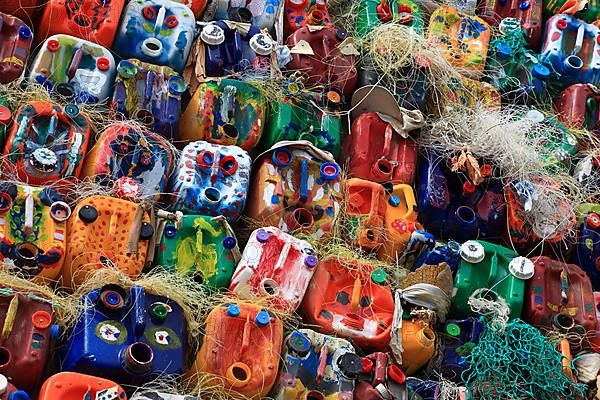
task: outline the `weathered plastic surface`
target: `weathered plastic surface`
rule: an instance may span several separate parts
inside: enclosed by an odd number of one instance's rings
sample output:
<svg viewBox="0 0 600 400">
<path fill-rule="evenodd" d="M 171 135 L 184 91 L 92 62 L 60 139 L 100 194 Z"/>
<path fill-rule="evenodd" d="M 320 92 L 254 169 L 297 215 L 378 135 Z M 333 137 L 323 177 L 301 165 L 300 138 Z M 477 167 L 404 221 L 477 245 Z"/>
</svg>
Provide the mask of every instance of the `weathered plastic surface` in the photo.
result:
<svg viewBox="0 0 600 400">
<path fill-rule="evenodd" d="M 240 20 L 243 22 L 249 22 L 261 29 L 271 30 L 275 24 L 279 9 L 283 6 L 283 0 L 250 0 L 246 1 L 234 0 L 209 0 L 205 10 L 202 16 L 202 21 L 233 20 Z"/>
<path fill-rule="evenodd" d="M 600 42 L 598 38 L 600 31 L 596 26 L 584 22 L 566 14 L 559 14 L 547 19 L 546 26 L 541 52 L 542 60 L 549 62 L 560 76 L 560 84 L 564 87 L 576 83 L 586 83 L 597 84 L 600 80 Z"/>
<path fill-rule="evenodd" d="M 266 396 L 275 383 L 280 360 L 280 353 L 283 337 L 283 331 L 282 322 L 274 315 L 257 305 L 246 303 L 228 303 L 217 306 L 211 311 L 206 320 L 204 341 L 199 351 L 194 365 L 190 373 L 194 374 L 198 371 L 213 374 L 224 379 L 218 381 L 225 389 L 240 393 L 250 398 L 258 400 Z"/>
<path fill-rule="evenodd" d="M 404 138 L 393 129 L 392 125 L 384 121 L 375 113 L 370 112 L 361 114 L 358 118 L 353 121 L 350 135 L 344 138 L 344 156 L 348 163 L 347 172 L 349 176 L 381 183 L 388 182 L 412 185 L 415 177 L 418 145 L 414 139 L 410 137 Z"/>
<path fill-rule="evenodd" d="M 10 287 L 5 286 L 0 289 L 0 318 L 3 328 L 2 338 L 0 374 L 8 378 L 9 382 L 20 389 L 32 393 L 40 386 L 45 368 L 52 356 L 52 342 L 58 332 L 57 326 L 53 325 L 53 308 L 51 302 L 38 293 L 18 291 Z M 12 324 L 8 323 L 11 315 L 14 319 Z"/>
<path fill-rule="evenodd" d="M 0 96 L 0 148 L 4 149 L 4 147 L 12 120 L 13 111 L 10 106 L 8 102 L 4 97 Z"/>
<path fill-rule="evenodd" d="M 178 123 L 181 111 L 181 97 L 188 85 L 175 71 L 168 67 L 158 66 L 132 59 L 121 61 L 117 67 L 117 75 L 111 105 L 111 109 L 129 119 L 136 119 L 147 126 L 154 132 L 159 133 L 167 138 L 172 138 L 178 130 Z"/>
<path fill-rule="evenodd" d="M 453 273 L 455 273 L 460 262 L 460 244 L 451 240 L 446 243 L 442 242 L 437 242 L 431 247 L 426 247 L 421 251 L 414 264 L 413 270 L 425 265 L 437 265 L 443 262 L 447 263 Z"/>
<path fill-rule="evenodd" d="M 444 390 L 440 382 L 431 380 L 424 380 L 414 377 L 407 377 L 406 382 L 408 400 L 437 400 L 444 395 Z M 471 392 L 464 387 L 456 387 L 457 391 L 455 400 L 469 400 L 473 398 Z"/>
<path fill-rule="evenodd" d="M 154 233 L 148 212 L 137 212 L 141 205 L 126 200 L 105 196 L 91 196 L 80 202 L 75 208 L 72 216 L 68 222 L 67 230 L 69 237 L 62 274 L 62 285 L 69 287 L 74 287 L 83 281 L 86 275 L 91 271 L 109 266 L 115 266 L 123 271 L 132 278 L 136 278 L 143 269 L 148 249 L 148 241 Z M 139 231 L 133 228 L 139 224 Z"/>
<path fill-rule="evenodd" d="M 417 2 L 410 0 L 360 0 L 357 21 L 357 31 L 359 35 L 364 37 L 376 27 L 387 22 L 393 22 L 408 26 L 413 28 L 416 33 L 423 34 L 423 14 L 421 8 Z"/>
<path fill-rule="evenodd" d="M 477 344 L 484 325 L 481 317 L 468 317 L 461 320 L 447 320 L 443 327 L 441 338 L 442 338 L 443 358 L 442 366 L 440 371 L 444 378 L 449 379 L 455 382 L 462 382 L 462 373 L 468 366 L 466 358 L 470 353 L 472 348 Z"/>
<path fill-rule="evenodd" d="M 311 86 L 322 84 L 335 88 L 343 92 L 349 99 L 357 83 L 357 69 L 355 65 L 355 57 L 358 53 L 346 31 L 342 29 L 329 28 L 317 29 L 306 27 L 301 27 L 290 35 L 287 40 L 287 44 L 291 49 L 292 61 L 285 66 L 288 71 L 299 71 L 306 77 L 305 84 Z"/>
<path fill-rule="evenodd" d="M 189 214 L 183 215 L 180 222 L 171 220 L 165 224 L 155 260 L 155 264 L 179 274 L 201 279 L 204 285 L 214 288 L 227 288 L 236 266 L 236 259 L 235 252 L 239 252 L 237 240 L 231 228 L 224 218 Z"/>
<path fill-rule="evenodd" d="M 596 87 L 591 84 L 573 84 L 562 91 L 554 101 L 554 107 L 558 115 L 558 119 L 569 127 L 582 128 L 600 133 L 600 93 Z"/>
<path fill-rule="evenodd" d="M 330 154 L 319 150 L 306 141 L 292 141 L 279 143 L 256 159 L 253 168 L 254 172 L 250 187 L 249 197 L 253 200 L 248 203 L 245 214 L 249 217 L 262 222 L 263 226 L 275 226 L 286 232 L 301 230 L 311 233 L 316 239 L 330 234 L 338 214 L 342 195 L 340 168 Z"/>
<path fill-rule="evenodd" d="M 472 263 L 462 259 L 455 277 L 453 295 L 449 315 L 453 318 L 465 318 L 470 314 L 469 297 L 477 288 L 486 288 L 491 289 L 506 301 L 510 309 L 510 318 L 517 318 L 521 316 L 524 300 L 525 282 L 512 275 L 509 271 L 508 266 L 511 261 L 519 255 L 515 252 L 502 246 L 480 240 L 476 242 L 483 246 L 485 257 L 481 262 Z"/>
<path fill-rule="evenodd" d="M 134 179 L 139 186 L 139 197 L 148 200 L 158 200 L 166 190 L 167 182 L 173 171 L 174 165 L 174 157 L 171 145 L 167 139 L 153 132 L 139 129 L 126 122 L 112 125 L 99 135 L 95 144 L 90 150 L 85 160 L 82 176 L 90 178 L 94 181 L 109 186 L 126 177 Z"/>
<path fill-rule="evenodd" d="M 65 34 L 84 39 L 108 48 L 112 46 L 119 24 L 119 20 L 126 0 L 111 0 L 107 1 L 87 0 L 72 1 L 68 0 L 50 0 L 45 4 L 44 11 L 36 30 L 36 38 L 39 43 L 50 36 L 57 34 Z"/>
<path fill-rule="evenodd" d="M 63 200 L 62 196 L 48 188 L 40 188 L 6 182 L 0 182 L 0 260 L 10 272 L 16 273 L 40 283 L 54 279 L 59 275 L 64 259 L 67 241 L 66 230 L 66 221 L 71 213 L 71 209 Z"/>
<path fill-rule="evenodd" d="M 60 372 L 48 378 L 44 383 L 39 394 L 38 400 L 53 400 L 57 399 L 66 400 L 79 400 L 83 399 L 108 400 L 127 400 L 126 394 L 122 387 L 110 380 L 99 377 L 72 372 Z"/>
<path fill-rule="evenodd" d="M 33 15 L 35 11 L 44 7 L 45 1 L 41 0 L 3 0 L 0 4 L 0 12 L 15 16 L 30 24 L 32 20 Z"/>
<path fill-rule="evenodd" d="M 478 15 L 489 24 L 497 27 L 504 18 L 516 18 L 524 31 L 525 37 L 528 43 L 529 47 L 537 51 L 539 47 L 540 40 L 542 35 L 543 27 L 542 10 L 543 12 L 543 0 L 484 0 L 479 4 L 478 11 Z"/>
<path fill-rule="evenodd" d="M 284 342 L 282 363 L 276 384 L 269 395 L 276 400 L 300 400 L 308 398 L 322 398 L 334 400 L 352 400 L 356 377 L 362 369 L 361 360 L 351 343 L 343 339 L 318 333 L 308 329 L 299 329 L 291 332 Z"/>
<path fill-rule="evenodd" d="M 451 77 L 448 83 L 448 90 L 442 89 L 445 96 L 448 100 L 449 104 L 456 103 L 464 107 L 472 108 L 479 104 L 483 104 L 487 108 L 498 111 L 501 107 L 501 96 L 497 89 L 489 83 L 467 78 L 461 76 L 460 80 Z"/>
<path fill-rule="evenodd" d="M 428 38 L 435 41 L 439 47 L 441 47 L 445 58 L 457 68 L 470 72 L 481 73 L 485 66 L 489 43 L 491 35 L 489 25 L 481 18 L 463 13 L 449 6 L 442 6 L 434 11 L 431 16 L 429 24 Z"/>
<path fill-rule="evenodd" d="M 453 239 L 459 241 L 464 241 L 474 237 L 489 238 L 499 238 L 506 229 L 506 208 L 504 200 L 503 185 L 499 180 L 487 179 L 477 186 L 471 185 L 466 176 L 461 173 L 453 173 L 446 165 L 450 160 L 432 155 L 421 160 L 417 190 L 419 222 L 438 239 Z"/>
<path fill-rule="evenodd" d="M 349 222 L 349 233 L 352 241 L 367 250 L 377 250 L 379 258 L 386 261 L 399 259 L 413 231 L 421 227 L 416 225 L 417 215 L 414 194 L 411 186 L 403 184 L 391 186 L 391 190 L 388 194 L 381 184 L 357 178 L 346 179 L 347 207 L 346 212 Z"/>
<path fill-rule="evenodd" d="M 7 161 L 12 165 L 6 169 L 15 169 L 18 177 L 23 181 L 36 185 L 46 185 L 52 182 L 73 182 L 80 176 L 83 166 L 83 160 L 86 155 L 91 135 L 90 125 L 87 119 L 73 103 L 63 106 L 46 102 L 34 101 L 23 105 L 16 111 L 13 122 L 4 151 Z"/>
<path fill-rule="evenodd" d="M 148 293 L 141 286 L 134 286 L 128 289 L 112 284 L 94 290 L 84 295 L 80 302 L 82 306 L 77 324 L 69 331 L 59 351 L 61 371 L 82 372 L 127 384 L 141 385 L 159 377 L 167 378 L 182 375 L 186 364 L 187 338 L 187 329 L 185 317 L 179 304 L 169 298 Z"/>
<path fill-rule="evenodd" d="M 123 58 L 135 58 L 151 64 L 171 67 L 180 74 L 183 70 L 190 51 L 195 34 L 195 18 L 193 12 L 185 5 L 169 0 L 133 0 L 126 5 L 123 11 L 120 24 L 114 43 L 113 50 Z"/>
<path fill-rule="evenodd" d="M 597 0 L 588 0 L 583 9 L 574 13 L 575 17 L 585 21 L 589 23 L 593 23 L 600 18 L 600 2 Z M 544 16 L 548 18 L 555 14 L 560 14 L 561 9 L 573 7 L 573 4 L 567 0 L 543 0 Z"/>
<path fill-rule="evenodd" d="M 572 318 L 577 325 L 582 325 L 587 331 L 596 329 L 597 320 L 594 299 L 590 279 L 580 267 L 574 264 L 567 264 L 544 256 L 531 258 L 535 268 L 535 275 L 526 283 L 526 294 L 524 304 L 523 319 L 534 326 L 551 329 L 553 325 L 553 319 L 560 314 L 564 314 Z"/>
<path fill-rule="evenodd" d="M 386 349 L 390 339 L 391 328 L 394 311 L 394 302 L 385 271 L 366 264 L 359 264 L 355 261 L 341 259 L 337 256 L 321 261 L 317 267 L 300 308 L 300 314 L 304 316 L 303 321 L 308 324 L 314 324 L 317 331 L 326 334 L 334 334 L 339 337 L 350 338 L 358 346 L 363 349 L 375 351 L 381 351 Z"/>
<path fill-rule="evenodd" d="M 402 362 L 401 369 L 408 375 L 413 375 L 430 361 L 434 353 L 436 336 L 435 332 L 424 322 L 417 320 L 404 320 L 401 327 L 402 345 Z M 398 333 L 393 332 L 392 336 Z"/>
<path fill-rule="evenodd" d="M 600 352 L 600 292 L 593 292 L 594 302 L 594 306 L 596 314 L 597 324 L 595 328 L 594 327 L 595 332 L 591 334 L 589 340 L 589 344 L 594 352 Z"/>
<path fill-rule="evenodd" d="M 542 241 L 548 244 L 552 244 L 559 243 L 568 237 L 570 230 L 574 228 L 576 223 L 576 217 L 569 203 L 562 201 L 554 205 L 556 209 L 562 211 L 554 215 L 554 220 L 547 218 L 544 223 L 533 226 L 530 222 L 525 207 L 531 200 L 531 194 L 528 190 L 535 190 L 526 182 L 522 182 L 514 181 L 505 187 L 505 196 L 508 226 L 507 236 L 504 241 L 510 244 L 518 249 L 523 250 L 532 249 Z M 546 179 L 544 180 L 540 179 L 538 184 L 547 186 L 550 188 L 559 187 L 557 183 Z"/>
<path fill-rule="evenodd" d="M 134 393 L 130 400 L 195 400 L 198 398 L 194 396 L 187 396 L 175 394 L 166 393 L 153 390 L 142 390 L 144 391 Z"/>
<path fill-rule="evenodd" d="M 11 15 L 0 12 L 0 37 L 2 40 L 0 47 L 0 84 L 7 84 L 19 78 L 23 73 L 29 56 L 33 35 L 29 27 L 20 19 Z"/>
<path fill-rule="evenodd" d="M 269 73 L 271 62 L 271 55 L 276 44 L 266 32 L 262 32 L 258 26 L 252 25 L 239 25 L 239 22 L 225 21 L 214 21 L 204 26 L 194 46 L 200 50 L 195 61 L 189 60 L 195 68 L 201 67 L 194 64 L 203 63 L 201 66 L 204 70 L 205 75 L 209 77 L 220 77 L 246 71 L 255 72 Z"/>
<path fill-rule="evenodd" d="M 263 227 L 252 232 L 229 285 L 229 290 L 242 298 L 263 297 L 269 297 L 277 308 L 285 310 L 294 310 L 300 305 L 318 262 L 315 251 L 309 243 L 303 240 L 297 239 L 275 227 Z"/>
<path fill-rule="evenodd" d="M 0 373 L 0 400 L 28 400 L 30 399 L 29 395 L 25 391 L 17 389 L 14 385 L 9 382 L 7 377 Z"/>
<path fill-rule="evenodd" d="M 328 28 L 333 28 L 331 18 L 327 8 L 327 0 L 285 0 L 284 11 L 284 33 L 286 37 L 292 34 L 299 29 L 308 25 L 315 26 L 324 26 Z"/>
<path fill-rule="evenodd" d="M 186 142 L 202 140 L 221 145 L 236 145 L 245 150 L 249 150 L 256 146 L 261 137 L 267 113 L 267 105 L 266 100 L 259 90 L 247 83 L 231 79 L 223 79 L 216 81 L 209 81 L 201 83 L 180 119 L 178 139 Z"/>
<path fill-rule="evenodd" d="M 572 166 L 571 162 L 577 153 L 578 147 L 577 136 L 553 115 L 549 114 L 545 114 L 533 109 L 526 114 L 524 118 L 530 118 L 538 121 L 541 133 L 535 144 L 540 147 L 539 155 L 547 164 L 547 168 L 552 171 L 562 170 L 565 171 L 570 171 Z"/>
<path fill-rule="evenodd" d="M 93 103 L 102 102 L 108 99 L 112 93 L 112 89 L 116 68 L 115 60 L 109 50 L 92 42 L 62 34 L 52 36 L 45 40 L 31 65 L 30 70 L 29 80 L 43 85 L 48 89 L 68 98 L 72 98 L 79 103 Z"/>
<path fill-rule="evenodd" d="M 285 97 L 283 101 L 270 104 L 266 127 L 262 134 L 261 147 L 268 148 L 281 141 L 294 140 L 308 140 L 319 149 L 327 151 L 337 158 L 340 152 L 342 128 L 342 117 L 338 110 L 343 102 L 343 96 L 339 92 L 332 90 L 326 90 L 322 99 L 316 102 L 318 107 L 313 106 L 311 99 L 296 97 Z"/>
<path fill-rule="evenodd" d="M 251 164 L 252 160 L 247 152 L 236 146 L 220 145 L 202 141 L 189 143 L 183 150 L 178 166 L 170 181 L 170 190 L 173 194 L 172 204 L 174 209 L 189 213 L 217 216 L 222 215 L 230 221 L 236 220 L 240 217 L 245 206 L 249 184 Z"/>
<path fill-rule="evenodd" d="M 404 384 L 405 376 L 398 365 L 393 360 L 389 354 L 378 352 L 362 357 L 363 371 L 358 380 L 354 393 L 355 399 L 368 400 L 401 399 L 405 392 Z"/>
<path fill-rule="evenodd" d="M 180 3 L 185 5 L 191 9 L 195 16 L 197 18 L 201 17 L 205 12 L 207 5 L 207 0 L 174 0 L 178 3 Z"/>
<path fill-rule="evenodd" d="M 575 250 L 573 254 L 572 261 L 583 269 L 589 277 L 594 290 L 600 290 L 600 205 L 594 204 L 590 204 L 588 209 L 580 216 L 576 237 L 576 241 Z"/>
</svg>

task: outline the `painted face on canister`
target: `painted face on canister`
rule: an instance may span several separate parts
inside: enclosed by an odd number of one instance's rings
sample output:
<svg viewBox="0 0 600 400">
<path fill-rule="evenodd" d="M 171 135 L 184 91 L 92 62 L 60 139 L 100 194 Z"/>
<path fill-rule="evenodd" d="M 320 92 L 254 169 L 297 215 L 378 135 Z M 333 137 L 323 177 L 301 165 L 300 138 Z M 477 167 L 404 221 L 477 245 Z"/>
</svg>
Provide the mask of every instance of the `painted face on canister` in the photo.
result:
<svg viewBox="0 0 600 400">
<path fill-rule="evenodd" d="M 90 126 L 86 117 L 80 113 L 79 107 L 74 104 L 69 104 L 64 107 L 45 102 L 34 101 L 23 105 L 17 112 L 3 154 L 8 157 L 8 161 L 13 164 L 20 179 L 31 184 L 43 185 L 53 181 L 72 181 L 79 177 L 90 138 Z"/>
<path fill-rule="evenodd" d="M 40 384 L 45 367 L 51 356 L 51 341 L 54 335 L 58 333 L 57 327 L 53 325 L 52 303 L 37 293 L 27 293 L 7 286 L 0 288 L 0 373 L 7 377 L 9 382 L 15 386 L 30 393 L 36 389 Z"/>
<path fill-rule="evenodd" d="M 25 185 L 18 185 L 6 182 L 0 182 L 0 260 L 9 271 L 20 274 L 26 277 L 40 282 L 46 279 L 54 279 L 59 275 L 64 259 L 66 243 L 66 222 L 71 214 L 71 210 L 60 195 L 48 188 L 37 188 Z"/>
<path fill-rule="evenodd" d="M 94 376 L 70 372 L 61 372 L 53 375 L 45 381 L 39 393 L 38 400 L 52 400 L 56 399 L 67 400 L 93 399 L 98 400 L 117 400 L 126 399 L 126 394 L 122 387 L 112 381 Z"/>
<path fill-rule="evenodd" d="M 191 10 L 186 6 L 170 0 L 132 0 L 124 9 L 119 30 L 115 39 L 113 50 L 123 58 L 135 58 L 156 65 L 169 66 L 178 72 L 182 72 L 190 51 L 195 33 L 195 19 Z"/>
<path fill-rule="evenodd" d="M 80 371 L 126 384 L 143 384 L 160 376 L 167 377 L 183 374 L 187 343 L 187 328 L 182 309 L 176 302 L 165 297 L 147 293 L 142 287 L 136 286 L 126 289 L 118 285 L 111 284 L 87 293 L 81 300 L 83 310 L 76 325 L 72 328 L 60 350 L 61 370 Z"/>
<path fill-rule="evenodd" d="M 11 82 L 21 76 L 26 65 L 30 50 L 33 35 L 29 27 L 22 21 L 18 18 L 0 12 L 0 36 L 2 40 L 0 47 L 0 83 L 5 84 Z"/>
<path fill-rule="evenodd" d="M 185 212 L 214 216 L 223 215 L 230 221 L 238 219 L 244 209 L 249 183 L 251 163 L 251 159 L 247 152 L 236 146 L 225 146 L 200 141 L 191 143 L 183 149 L 176 173 L 171 180 L 171 189 L 174 198 L 173 203 L 175 209 Z"/>
</svg>

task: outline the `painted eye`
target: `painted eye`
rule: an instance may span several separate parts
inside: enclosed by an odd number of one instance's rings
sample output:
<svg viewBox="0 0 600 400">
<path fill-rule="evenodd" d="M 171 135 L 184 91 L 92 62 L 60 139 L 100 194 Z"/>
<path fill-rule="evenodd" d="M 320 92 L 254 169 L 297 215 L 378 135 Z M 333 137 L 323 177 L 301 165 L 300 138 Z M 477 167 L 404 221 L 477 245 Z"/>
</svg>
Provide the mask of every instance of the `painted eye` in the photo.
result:
<svg viewBox="0 0 600 400">
<path fill-rule="evenodd" d="M 320 170 L 321 177 L 326 180 L 332 180 L 337 178 L 339 174 L 339 167 L 336 163 L 330 162 L 326 162 L 321 165 Z"/>
<path fill-rule="evenodd" d="M 89 205 L 85 205 L 79 209 L 78 214 L 79 218 L 85 223 L 87 224 L 92 223 L 98 218 L 98 211 L 93 206 Z"/>
<path fill-rule="evenodd" d="M 154 229 L 152 225 L 150 223 L 144 222 L 143 221 L 140 231 L 140 239 L 143 240 L 148 240 L 152 237 L 154 233 Z"/>
<path fill-rule="evenodd" d="M 181 342 L 176 332 L 170 328 L 166 326 L 162 326 L 160 327 L 155 327 L 147 330 L 144 335 L 150 345 L 157 345 L 164 349 L 165 347 L 169 349 L 175 349 L 181 347 Z"/>
<path fill-rule="evenodd" d="M 165 320 L 170 312 L 172 311 L 172 309 L 168 304 L 161 302 L 154 302 L 150 307 L 150 313 L 151 317 L 157 321 L 161 322 Z"/>
<path fill-rule="evenodd" d="M 127 330 L 120 322 L 112 320 L 107 320 L 99 323 L 98 324 L 95 329 L 96 336 L 103 340 L 105 342 L 111 344 L 119 344 L 124 343 L 127 338 Z"/>
<path fill-rule="evenodd" d="M 166 345 L 170 344 L 169 343 L 169 333 L 166 331 L 156 331 L 154 334 L 155 340 L 157 344 Z"/>
<path fill-rule="evenodd" d="M 272 157 L 272 160 L 275 165 L 279 167 L 287 167 L 291 162 L 293 157 L 291 151 L 285 148 L 281 148 L 275 150 Z"/>
<path fill-rule="evenodd" d="M 227 176 L 229 176 L 233 174 L 237 171 L 238 167 L 238 164 L 236 159 L 232 156 L 226 156 L 221 159 L 220 164 L 220 169 L 223 174 Z"/>
<path fill-rule="evenodd" d="M 600 227 L 600 217 L 595 213 L 589 213 L 587 217 L 587 222 L 592 228 L 596 228 Z"/>
<path fill-rule="evenodd" d="M 102 288 L 99 297 L 102 306 L 111 311 L 119 310 L 123 308 L 125 304 L 125 294 L 122 289 L 113 285 L 109 285 L 109 287 Z"/>
<path fill-rule="evenodd" d="M 58 222 L 64 222 L 70 217 L 71 213 L 71 209 L 69 205 L 61 201 L 57 201 L 52 204 L 50 208 L 50 213 L 53 219 Z"/>
<path fill-rule="evenodd" d="M 208 168 L 212 167 L 213 162 L 214 158 L 213 154 L 209 151 L 203 151 L 198 154 L 197 158 L 197 162 L 199 166 L 204 168 Z"/>
<path fill-rule="evenodd" d="M 12 198 L 9 194 L 5 192 L 1 192 L 0 195 L 0 213 L 5 213 L 9 210 L 12 203 Z"/>
<path fill-rule="evenodd" d="M 143 12 L 142 12 L 145 19 L 149 20 L 153 20 L 156 16 L 156 12 L 154 8 L 151 6 L 146 6 L 145 8 L 144 6 Z"/>
<path fill-rule="evenodd" d="M 165 19 L 165 24 L 168 28 L 172 29 L 176 27 L 178 24 L 178 20 L 176 16 L 172 15 Z"/>
</svg>

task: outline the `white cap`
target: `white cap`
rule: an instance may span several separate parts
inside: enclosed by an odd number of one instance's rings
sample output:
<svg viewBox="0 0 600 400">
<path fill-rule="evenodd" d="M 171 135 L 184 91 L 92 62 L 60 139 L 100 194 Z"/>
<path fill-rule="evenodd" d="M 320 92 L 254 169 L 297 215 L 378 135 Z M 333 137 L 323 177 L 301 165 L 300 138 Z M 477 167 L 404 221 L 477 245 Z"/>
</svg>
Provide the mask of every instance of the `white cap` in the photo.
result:
<svg viewBox="0 0 600 400">
<path fill-rule="evenodd" d="M 263 33 L 259 33 L 251 37 L 249 41 L 250 46 L 254 52 L 260 55 L 265 56 L 269 55 L 273 50 L 273 42 L 271 38 L 267 35 Z"/>
<path fill-rule="evenodd" d="M 520 256 L 515 258 L 510 262 L 508 267 L 511 274 L 517 278 L 522 280 L 526 280 L 532 278 L 535 271 L 535 267 L 532 261 L 525 257 Z"/>
<path fill-rule="evenodd" d="M 8 381 L 6 377 L 2 374 L 0 374 L 0 394 L 4 394 L 7 390 L 8 388 Z"/>
<path fill-rule="evenodd" d="M 482 261 L 485 257 L 485 251 L 482 245 L 478 242 L 473 240 L 469 240 L 461 245 L 460 250 L 460 254 L 462 259 L 470 263 L 478 263 Z"/>
<path fill-rule="evenodd" d="M 210 45 L 219 45 L 225 41 L 225 35 L 224 30 L 220 27 L 214 24 L 210 24 L 205 26 L 204 26 L 201 32 L 200 36 L 202 40 L 206 43 Z"/>
</svg>

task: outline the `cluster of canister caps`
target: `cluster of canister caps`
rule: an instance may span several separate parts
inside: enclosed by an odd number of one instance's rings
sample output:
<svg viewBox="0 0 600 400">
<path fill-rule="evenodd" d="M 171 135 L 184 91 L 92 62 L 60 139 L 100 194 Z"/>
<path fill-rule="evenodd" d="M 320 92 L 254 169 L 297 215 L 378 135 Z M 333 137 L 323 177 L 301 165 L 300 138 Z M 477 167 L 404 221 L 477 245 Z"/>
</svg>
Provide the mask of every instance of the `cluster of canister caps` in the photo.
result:
<svg viewBox="0 0 600 400">
<path fill-rule="evenodd" d="M 484 318 L 472 313 L 468 301 L 475 289 L 489 288 L 506 301 L 512 318 L 521 318 L 540 329 L 583 334 L 599 330 L 600 204 L 589 203 L 575 213 L 565 207 L 569 228 L 552 234 L 526 220 L 527 182 L 506 185 L 494 177 L 493 166 L 481 163 L 479 183 L 433 154 L 419 155 L 413 135 L 426 124 L 427 67 L 410 72 L 415 81 L 404 87 L 385 88 L 376 67 L 362 60 L 349 32 L 334 26 L 325 0 L 184 0 L 2 0 L 0 4 L 0 82 L 12 91 L 44 86 L 52 99 L 22 102 L 0 97 L 0 145 L 3 149 L 0 191 L 0 261 L 14 279 L 0 283 L 0 399 L 189 399 L 180 394 L 130 389 L 147 387 L 155 378 L 193 379 L 205 372 L 228 397 L 290 399 L 437 399 L 441 392 L 437 381 L 413 377 L 438 358 L 437 375 L 457 384 L 456 400 L 472 396 L 463 380 L 467 357 L 484 328 Z M 594 23 L 600 12 L 597 2 L 506 0 L 444 5 L 430 12 L 414 1 L 357 0 L 356 33 L 360 38 L 386 22 L 400 23 L 429 38 L 456 68 L 465 73 L 448 96 L 468 106 L 474 93 L 493 110 L 511 103 L 530 104 L 547 100 L 548 88 L 559 88 L 554 100 L 558 118 L 533 109 L 523 118 L 550 121 L 565 133 L 546 144 L 558 168 L 569 168 L 577 158 L 577 141 L 566 126 L 599 130 L 600 37 Z M 238 301 L 215 305 L 202 324 L 199 350 L 189 345 L 193 317 L 172 293 L 142 285 L 111 283 L 81 294 L 79 316 L 61 333 L 58 306 L 42 285 L 75 291 L 99 270 L 115 267 L 134 280 L 154 266 L 201 282 L 207 294 L 229 291 Z M 315 246 L 334 236 L 341 223 L 345 241 L 371 255 L 373 262 L 340 256 L 318 257 Z M 545 256 L 522 258 L 541 242 L 560 245 L 571 228 L 578 232 L 565 261 Z M 391 266 L 400 264 L 414 272 L 412 285 L 427 284 L 427 300 L 411 301 Z M 600 337 L 591 336 L 571 349 L 564 340 L 559 347 L 565 358 L 600 350 Z M 261 84 L 282 73 L 286 78 L 279 101 L 272 101 Z M 259 225 L 241 245 L 235 235 L 243 215 Z M 76 197 L 84 179 L 102 186 L 106 193 Z M 92 104 L 110 122 L 97 132 L 87 111 Z M 285 332 L 280 312 L 301 315 L 301 325 Z M 597 173 L 598 160 L 582 158 L 582 180 Z M 448 288 L 431 276 L 453 282 Z M 486 80 L 472 79 L 485 71 Z M 351 124 L 344 123 L 350 108 Z"/>
</svg>

